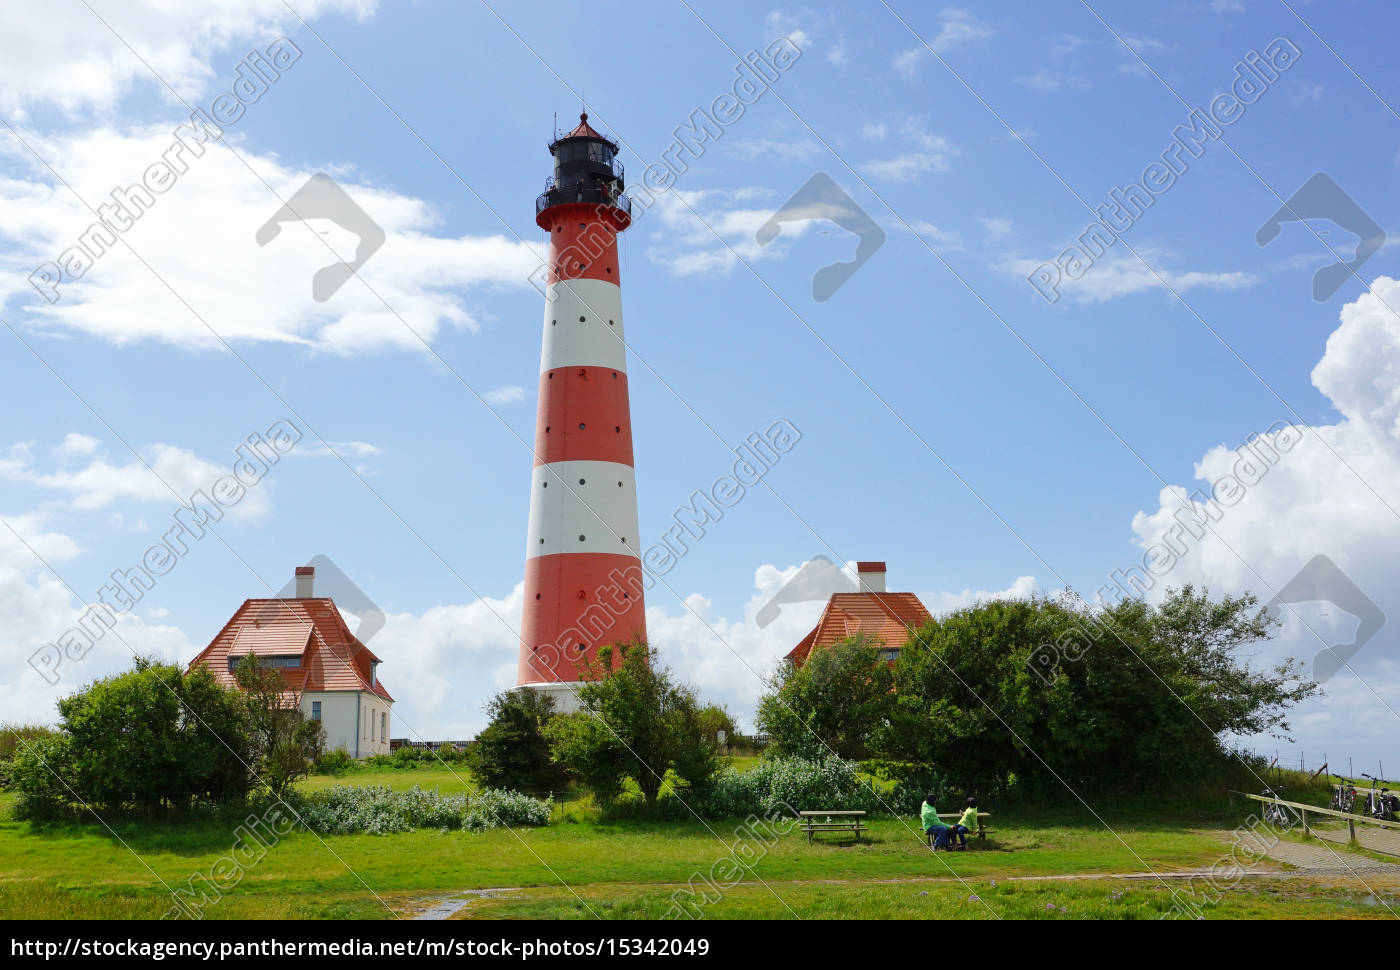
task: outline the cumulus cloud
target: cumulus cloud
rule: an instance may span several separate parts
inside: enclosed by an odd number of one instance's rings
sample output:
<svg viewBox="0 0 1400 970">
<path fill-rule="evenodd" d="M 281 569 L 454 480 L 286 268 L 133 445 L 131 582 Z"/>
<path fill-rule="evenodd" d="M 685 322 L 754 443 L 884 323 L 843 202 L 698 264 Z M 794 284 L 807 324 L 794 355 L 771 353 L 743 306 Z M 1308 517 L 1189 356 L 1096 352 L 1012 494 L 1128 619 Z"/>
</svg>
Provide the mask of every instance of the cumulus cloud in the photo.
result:
<svg viewBox="0 0 1400 970">
<path fill-rule="evenodd" d="M 56 700 L 91 680 L 128 668 L 135 653 L 172 662 L 191 654 L 187 638 L 178 628 L 144 622 L 132 613 L 120 615 L 114 630 L 107 632 L 81 660 L 65 659 L 57 670 L 59 682 L 52 685 L 27 663 L 33 653 L 77 624 L 85 607 L 52 569 L 65 576 L 65 565 L 81 556 L 82 549 L 74 538 L 51 529 L 45 512 L 33 511 L 14 515 L 0 515 L 0 602 L 4 602 L 5 622 L 0 629 L 0 662 L 8 673 L 0 683 L 0 703 L 8 722 L 54 723 L 57 719 Z"/>
<path fill-rule="evenodd" d="M 1340 321 L 1312 375 L 1314 385 L 1330 398 L 1342 418 L 1335 423 L 1302 427 L 1291 413 L 1281 412 L 1276 429 L 1239 427 L 1236 442 L 1210 448 L 1194 467 L 1198 486 L 1173 486 L 1160 492 L 1156 508 L 1138 513 L 1131 524 L 1137 545 L 1145 551 L 1168 540 L 1190 492 L 1203 511 L 1212 492 L 1225 496 L 1212 530 L 1190 540 L 1172 561 L 1149 596 L 1159 596 L 1167 584 L 1200 583 L 1219 591 L 1253 590 L 1265 602 L 1317 554 L 1327 555 L 1390 619 L 1343 671 L 1327 683 L 1328 698 L 1308 704 L 1299 720 L 1309 752 L 1381 754 L 1399 726 L 1390 708 L 1400 709 L 1400 597 L 1393 580 L 1396 547 L 1400 549 L 1400 423 L 1400 281 L 1381 276 L 1361 298 L 1342 307 Z M 1359 621 L 1334 605 L 1314 604 L 1282 610 L 1284 627 L 1279 638 L 1264 649 L 1260 661 L 1291 654 L 1309 664 L 1323 647 L 1351 642 Z"/>
<path fill-rule="evenodd" d="M 197 491 L 208 491 L 216 480 L 228 476 L 237 457 L 232 451 L 222 462 L 202 458 L 191 451 L 161 442 L 141 448 L 143 461 L 133 456 L 127 461 L 111 461 L 97 456 L 81 467 L 65 464 L 45 471 L 35 465 L 32 446 L 23 442 L 7 449 L 0 459 L 0 479 L 63 495 L 68 506 L 77 511 L 92 511 L 127 502 L 160 503 L 173 507 Z M 229 516 L 258 521 L 269 513 L 272 504 L 267 488 L 252 486 L 229 512 Z M 76 437 L 70 434 L 54 452 L 59 453 Z M 83 441 L 84 456 L 97 448 Z"/>
<path fill-rule="evenodd" d="M 0 112 L 19 117 L 32 106 L 50 104 L 69 112 L 110 106 L 136 85 L 148 86 L 166 95 L 153 70 L 186 99 L 203 95 L 214 75 L 209 59 L 216 53 L 291 32 L 301 24 L 282 0 L 205 0 L 197 4 L 173 4 L 159 0 L 90 0 L 91 10 L 84 4 L 54 4 L 38 9 L 26 4 L 0 4 Z M 366 18 L 375 8 L 374 0 L 299 0 L 296 11 L 309 21 L 332 11 Z M 128 44 L 141 54 L 141 60 L 128 49 Z"/>
<path fill-rule="evenodd" d="M 200 155 L 182 154 L 186 170 L 120 236 L 121 242 L 100 247 L 88 231 L 97 218 L 87 206 L 111 205 L 113 193 L 141 183 L 149 165 L 160 161 L 174 140 L 172 126 L 152 125 L 133 129 L 96 128 L 49 135 L 24 132 L 24 140 L 61 175 L 66 187 L 13 138 L 0 138 L 0 154 L 18 174 L 0 182 L 0 293 L 17 322 L 34 329 L 82 334 L 119 344 L 151 339 L 189 349 L 214 349 L 225 341 L 264 341 L 309 346 L 347 355 L 390 347 L 422 351 L 444 326 L 478 329 L 465 294 L 477 287 L 523 287 L 539 263 L 537 246 L 504 235 L 444 237 L 431 234 L 438 217 L 427 203 L 341 171 L 335 180 L 388 235 L 381 249 L 325 303 L 312 299 L 311 282 L 317 270 L 346 258 L 356 238 L 325 220 L 290 223 L 264 247 L 254 241 L 259 229 L 313 173 L 240 148 L 252 171 L 227 148 L 208 142 Z M 80 243 L 98 257 L 79 279 L 58 285 L 57 302 L 49 303 L 27 279 L 35 269 Z"/>
</svg>

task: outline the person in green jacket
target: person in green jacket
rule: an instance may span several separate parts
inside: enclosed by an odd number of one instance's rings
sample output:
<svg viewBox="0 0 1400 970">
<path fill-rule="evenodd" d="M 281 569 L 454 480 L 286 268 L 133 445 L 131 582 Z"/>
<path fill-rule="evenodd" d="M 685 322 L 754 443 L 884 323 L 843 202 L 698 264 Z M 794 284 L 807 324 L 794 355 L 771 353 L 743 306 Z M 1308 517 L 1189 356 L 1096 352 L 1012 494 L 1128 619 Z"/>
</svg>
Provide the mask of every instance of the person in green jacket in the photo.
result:
<svg viewBox="0 0 1400 970">
<path fill-rule="evenodd" d="M 966 835 L 977 826 L 977 800 L 973 797 L 968 797 L 966 808 L 952 829 L 952 834 L 956 834 L 960 843 L 958 848 L 965 851 L 967 843 Z"/>
<path fill-rule="evenodd" d="M 941 822 L 934 804 L 935 794 L 928 793 L 921 808 L 921 823 L 926 833 L 934 836 L 934 849 L 947 848 L 949 827 Z"/>
</svg>

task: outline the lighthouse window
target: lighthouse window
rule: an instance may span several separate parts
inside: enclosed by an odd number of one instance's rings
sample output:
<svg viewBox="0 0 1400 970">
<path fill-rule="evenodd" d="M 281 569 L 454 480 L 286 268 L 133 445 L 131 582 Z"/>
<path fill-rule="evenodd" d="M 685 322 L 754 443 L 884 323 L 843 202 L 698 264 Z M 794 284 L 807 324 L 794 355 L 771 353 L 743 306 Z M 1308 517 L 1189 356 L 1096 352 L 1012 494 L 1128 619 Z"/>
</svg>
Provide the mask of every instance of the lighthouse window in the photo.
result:
<svg viewBox="0 0 1400 970">
<path fill-rule="evenodd" d="M 586 428 L 586 424 L 581 422 L 578 426 L 580 430 L 584 430 Z"/>
<path fill-rule="evenodd" d="M 617 483 L 618 487 L 623 487 L 623 483 L 622 481 L 618 481 Z"/>
<path fill-rule="evenodd" d="M 548 484 L 548 482 L 547 481 L 542 483 L 542 487 L 547 488 Z"/>
<path fill-rule="evenodd" d="M 551 429 L 550 430 L 550 426 L 546 426 L 545 431 L 547 433 L 549 433 Z"/>
<path fill-rule="evenodd" d="M 578 536 L 580 542 L 586 541 L 585 540 L 585 535 L 581 534 Z"/>
<path fill-rule="evenodd" d="M 579 322 L 585 322 L 585 316 L 581 315 L 579 318 Z"/>
<path fill-rule="evenodd" d="M 620 433 L 620 426 L 615 426 L 615 431 L 616 433 Z"/>
<path fill-rule="evenodd" d="M 585 485 L 585 481 L 584 477 L 579 479 L 579 484 L 581 485 Z"/>
<path fill-rule="evenodd" d="M 609 325 L 612 326 L 614 325 L 614 320 L 610 319 L 609 321 Z"/>
</svg>

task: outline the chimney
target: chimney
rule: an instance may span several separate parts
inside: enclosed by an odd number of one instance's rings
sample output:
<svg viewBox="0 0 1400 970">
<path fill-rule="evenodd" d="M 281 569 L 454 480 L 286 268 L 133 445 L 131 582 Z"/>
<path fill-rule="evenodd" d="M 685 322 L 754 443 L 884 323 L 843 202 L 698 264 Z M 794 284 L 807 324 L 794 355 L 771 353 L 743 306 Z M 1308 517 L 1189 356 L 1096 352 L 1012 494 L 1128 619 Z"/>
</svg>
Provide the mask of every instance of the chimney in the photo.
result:
<svg viewBox="0 0 1400 970">
<path fill-rule="evenodd" d="M 882 561 L 865 561 L 856 563 L 859 583 L 858 591 L 862 593 L 876 592 L 881 593 L 886 592 L 886 564 Z"/>
<path fill-rule="evenodd" d="M 301 599 L 314 597 L 313 591 L 315 567 L 307 566 L 300 566 L 295 569 L 296 598 Z"/>
</svg>

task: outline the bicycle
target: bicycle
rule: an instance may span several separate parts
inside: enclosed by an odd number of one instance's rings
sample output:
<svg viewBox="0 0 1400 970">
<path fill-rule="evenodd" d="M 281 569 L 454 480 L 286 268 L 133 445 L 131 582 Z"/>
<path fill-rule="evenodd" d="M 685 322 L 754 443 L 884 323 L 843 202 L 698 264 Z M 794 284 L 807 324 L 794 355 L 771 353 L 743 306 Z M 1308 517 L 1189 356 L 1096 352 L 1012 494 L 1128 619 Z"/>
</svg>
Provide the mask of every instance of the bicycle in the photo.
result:
<svg viewBox="0 0 1400 970">
<path fill-rule="evenodd" d="M 1389 783 L 1384 779 L 1362 773 L 1362 777 L 1370 779 L 1371 787 L 1367 794 L 1365 802 L 1365 814 L 1381 820 L 1395 821 L 1400 800 L 1394 795 L 1390 794 Z M 1378 784 L 1382 786 L 1379 791 L 1375 790 Z"/>
<path fill-rule="evenodd" d="M 1276 790 L 1266 787 L 1261 794 L 1265 797 L 1274 799 L 1276 801 L 1264 803 L 1262 814 L 1263 820 L 1270 825 L 1283 828 L 1290 828 L 1294 825 L 1296 820 L 1290 809 L 1279 802 L 1281 787 Z"/>
<path fill-rule="evenodd" d="M 1345 779 L 1338 775 L 1334 775 L 1338 782 L 1333 791 L 1331 803 L 1332 808 L 1349 813 L 1353 812 L 1357 793 L 1356 788 Z"/>
</svg>

